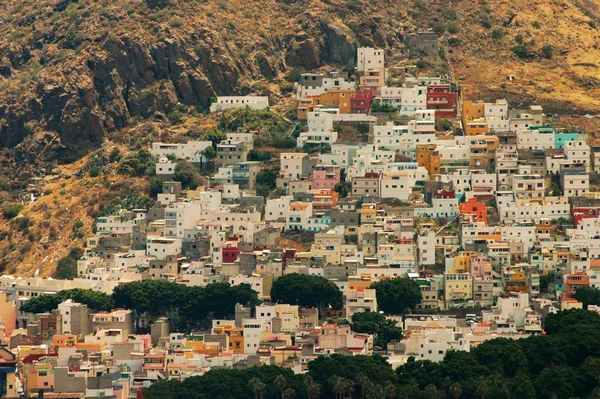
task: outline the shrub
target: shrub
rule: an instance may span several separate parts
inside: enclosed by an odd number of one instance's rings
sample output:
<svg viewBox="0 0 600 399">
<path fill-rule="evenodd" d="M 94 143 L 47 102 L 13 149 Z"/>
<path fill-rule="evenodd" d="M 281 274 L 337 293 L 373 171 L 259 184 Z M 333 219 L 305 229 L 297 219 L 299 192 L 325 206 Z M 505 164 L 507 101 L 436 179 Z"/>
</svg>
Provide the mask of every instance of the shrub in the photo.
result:
<svg viewBox="0 0 600 399">
<path fill-rule="evenodd" d="M 524 41 L 523 36 L 519 34 L 515 38 L 515 42 L 521 45 L 525 42 Z"/>
<path fill-rule="evenodd" d="M 532 26 L 536 29 L 540 29 L 541 25 L 540 22 L 536 21 L 535 20 L 532 24 Z"/>
<path fill-rule="evenodd" d="M 286 78 L 287 82 L 297 82 L 299 81 L 301 76 L 304 72 L 305 71 L 303 67 L 296 67 L 291 70 Z"/>
<path fill-rule="evenodd" d="M 494 31 L 493 29 L 491 36 L 493 40 L 496 40 L 500 39 L 504 36 L 504 32 L 500 29 L 495 29 Z"/>
<path fill-rule="evenodd" d="M 441 23 L 434 23 L 432 27 L 434 31 L 438 36 L 443 34 L 446 30 L 446 28 L 445 24 Z"/>
<path fill-rule="evenodd" d="M 449 33 L 454 34 L 458 32 L 459 30 L 459 28 L 457 24 L 455 23 L 449 23 L 446 28 Z"/>
<path fill-rule="evenodd" d="M 448 40 L 448 45 L 452 47 L 456 47 L 460 45 L 460 40 L 457 38 L 453 37 Z"/>
<path fill-rule="evenodd" d="M 98 177 L 100 173 L 100 168 L 97 166 L 92 166 L 89 170 L 89 176 L 93 178 Z"/>
<path fill-rule="evenodd" d="M 453 21 L 457 19 L 457 14 L 455 10 L 453 9 L 449 9 L 443 12 L 444 19 L 451 20 Z"/>
<path fill-rule="evenodd" d="M 178 28 L 182 26 L 183 26 L 184 22 L 182 18 L 175 16 L 170 20 L 169 25 L 174 28 Z"/>
<path fill-rule="evenodd" d="M 418 62 L 417 60 L 416 67 L 419 69 L 425 69 L 427 67 L 427 63 L 423 60 L 419 60 Z"/>
<path fill-rule="evenodd" d="M 528 48 L 522 45 L 520 45 L 512 48 L 511 51 L 518 57 L 522 59 L 526 59 L 529 57 L 529 53 Z"/>
<path fill-rule="evenodd" d="M 492 26 L 491 22 L 487 16 L 484 16 L 480 21 L 481 26 L 486 29 L 490 29 Z"/>
<path fill-rule="evenodd" d="M 278 137 L 273 140 L 272 145 L 273 147 L 281 149 L 290 149 L 295 148 L 297 144 L 296 140 L 290 137 Z"/>
<path fill-rule="evenodd" d="M 542 53 L 544 57 L 544 58 L 551 59 L 553 55 L 553 49 L 551 46 L 547 45 L 542 48 Z"/>
<path fill-rule="evenodd" d="M 23 208 L 23 205 L 16 203 L 11 203 L 13 204 L 8 204 L 4 206 L 3 213 L 5 218 L 7 219 L 11 219 L 17 216 Z"/>
</svg>

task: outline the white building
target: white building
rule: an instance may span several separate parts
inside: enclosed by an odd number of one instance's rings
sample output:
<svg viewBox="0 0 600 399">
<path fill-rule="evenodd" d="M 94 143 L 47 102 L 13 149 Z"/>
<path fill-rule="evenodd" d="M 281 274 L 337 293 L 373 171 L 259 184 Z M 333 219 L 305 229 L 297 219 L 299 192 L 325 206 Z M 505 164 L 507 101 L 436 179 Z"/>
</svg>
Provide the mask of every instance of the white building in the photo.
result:
<svg viewBox="0 0 600 399">
<path fill-rule="evenodd" d="M 168 206 L 165 211 L 165 224 L 164 235 L 168 238 L 175 238 L 184 239 L 185 237 L 184 230 L 195 228 L 197 221 L 202 217 L 202 204 L 198 201 L 174 202 Z"/>
<path fill-rule="evenodd" d="M 427 360 L 434 362 L 441 362 L 444 358 L 448 350 L 470 351 L 470 347 L 469 342 L 462 337 L 460 332 L 456 332 L 450 328 L 445 328 L 441 325 L 435 322 L 430 322 L 420 331 L 418 342 L 418 360 L 422 361 Z"/>
<path fill-rule="evenodd" d="M 380 69 L 384 68 L 384 50 L 371 48 L 363 48 L 359 47 L 357 50 L 357 72 L 363 73 L 370 69 Z"/>
<path fill-rule="evenodd" d="M 280 218 L 283 218 L 287 215 L 290 204 L 294 197 L 290 196 L 283 196 L 277 199 L 267 199 L 265 207 L 265 221 L 274 221 Z"/>
<path fill-rule="evenodd" d="M 212 145 L 211 141 L 189 141 L 186 143 L 170 144 L 157 142 L 152 144 L 151 154 L 160 158 L 165 158 L 171 154 L 180 160 L 185 160 L 192 163 L 199 163 L 206 162 L 206 158 L 203 155 L 204 150 Z"/>
<path fill-rule="evenodd" d="M 377 312 L 377 302 L 375 289 L 369 289 L 359 288 L 355 290 L 348 290 L 346 294 L 346 318 L 351 321 L 353 313 Z"/>
<path fill-rule="evenodd" d="M 147 237 L 147 254 L 150 256 L 154 256 L 158 259 L 164 260 L 168 256 L 173 255 L 177 255 L 181 254 L 182 243 L 181 239 L 174 238 L 156 237 Z"/>
<path fill-rule="evenodd" d="M 486 121 L 488 125 L 489 130 L 492 130 L 496 132 L 505 132 L 510 130 L 510 122 L 508 118 L 508 104 L 505 99 L 501 99 L 493 103 L 484 103 L 484 113 Z"/>
<path fill-rule="evenodd" d="M 256 350 L 258 349 L 263 333 L 268 331 L 268 324 L 262 323 L 257 319 L 244 319 L 243 322 L 244 351 L 244 353 L 249 354 L 256 354 Z"/>
<path fill-rule="evenodd" d="M 210 105 L 210 112 L 216 112 L 238 108 L 249 108 L 255 110 L 263 110 L 269 108 L 269 100 L 268 96 L 219 96 L 215 102 Z"/>
</svg>

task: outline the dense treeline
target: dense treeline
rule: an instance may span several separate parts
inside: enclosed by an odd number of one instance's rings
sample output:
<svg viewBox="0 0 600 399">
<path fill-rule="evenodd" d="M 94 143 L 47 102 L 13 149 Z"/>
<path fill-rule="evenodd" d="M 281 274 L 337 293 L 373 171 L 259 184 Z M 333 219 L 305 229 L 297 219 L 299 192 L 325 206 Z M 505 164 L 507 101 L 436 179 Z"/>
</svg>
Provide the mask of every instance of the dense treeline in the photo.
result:
<svg viewBox="0 0 600 399">
<path fill-rule="evenodd" d="M 393 371 L 384 358 L 377 356 L 342 356 L 320 357 L 309 363 L 309 372 L 304 375 L 294 375 L 290 370 L 271 366 L 250 368 L 246 370 L 213 370 L 202 376 L 189 378 L 183 381 L 158 382 L 145 390 L 147 399 L 254 398 L 424 398 L 596 398 L 600 397 L 600 315 L 583 310 L 568 310 L 547 317 L 545 325 L 548 336 L 537 336 L 520 339 L 495 339 L 484 342 L 470 352 L 449 351 L 441 363 L 411 360 Z"/>
<path fill-rule="evenodd" d="M 216 283 L 210 284 L 205 287 L 190 287 L 172 282 L 161 280 L 145 280 L 122 284 L 116 287 L 112 295 L 92 290 L 82 289 L 63 290 L 56 294 L 47 294 L 31 298 L 21 307 L 22 311 L 35 313 L 48 312 L 57 308 L 58 304 L 67 299 L 72 299 L 77 302 L 85 304 L 91 309 L 97 311 L 104 311 L 118 308 L 133 309 L 137 320 L 141 315 L 145 314 L 153 318 L 162 316 L 169 317 L 176 327 L 183 329 L 188 329 L 204 327 L 209 316 L 215 318 L 233 317 L 236 303 L 253 307 L 260 303 L 256 292 L 247 284 L 231 286 L 227 283 Z"/>
</svg>

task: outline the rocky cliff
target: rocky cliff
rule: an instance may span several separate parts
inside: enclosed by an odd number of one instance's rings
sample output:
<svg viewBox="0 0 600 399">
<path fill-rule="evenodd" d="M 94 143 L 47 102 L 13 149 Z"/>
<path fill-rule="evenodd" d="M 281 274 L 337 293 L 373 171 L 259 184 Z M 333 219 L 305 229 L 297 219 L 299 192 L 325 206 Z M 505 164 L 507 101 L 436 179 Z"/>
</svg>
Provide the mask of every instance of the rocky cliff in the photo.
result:
<svg viewBox="0 0 600 399">
<path fill-rule="evenodd" d="M 550 4 L 544 1 L 527 2 L 522 8 L 506 1 L 458 1 L 450 7 L 443 1 L 325 0 L 252 1 L 248 0 L 104 0 L 13 0 L 0 10 L 0 146 L 21 149 L 24 160 L 34 151 L 42 151 L 45 157 L 65 161 L 73 161 L 102 142 L 107 133 L 153 118 L 163 120 L 180 105 L 204 110 L 215 95 L 255 93 L 277 95 L 265 82 L 277 81 L 281 74 L 295 67 L 314 69 L 330 63 L 344 66 L 353 62 L 356 45 L 386 47 L 391 54 L 403 52 L 402 38 L 409 32 L 429 28 L 439 31 L 446 59 L 456 71 L 467 79 L 463 84 L 473 95 L 514 96 L 526 101 L 544 99 L 550 102 L 563 99 L 577 107 L 600 109 L 598 71 L 599 65 L 598 0 L 567 0 Z M 510 50 L 519 42 L 529 51 L 525 59 L 518 59 Z M 541 56 L 542 46 L 552 44 L 553 58 Z M 508 75 L 516 75 L 516 79 L 507 84 Z"/>
<path fill-rule="evenodd" d="M 15 147 L 32 140 L 62 161 L 71 161 L 102 141 L 107 132 L 118 130 L 149 118 L 166 118 L 179 104 L 205 109 L 215 95 L 242 94 L 266 90 L 257 87 L 256 82 L 272 80 L 291 67 L 317 68 L 326 63 L 345 65 L 352 61 L 358 41 L 356 35 L 338 18 L 317 18 L 318 13 L 305 10 L 303 4 L 288 5 L 272 1 L 254 3 L 246 1 L 200 2 L 167 2 L 164 6 L 138 1 L 47 1 L 18 1 L 1 16 L 10 23 L 0 29 L 0 69 L 2 85 L 0 96 L 0 146 Z M 382 26 L 381 33 L 365 40 L 367 44 L 385 46 Z M 243 16 L 237 14 L 245 8 Z"/>
</svg>

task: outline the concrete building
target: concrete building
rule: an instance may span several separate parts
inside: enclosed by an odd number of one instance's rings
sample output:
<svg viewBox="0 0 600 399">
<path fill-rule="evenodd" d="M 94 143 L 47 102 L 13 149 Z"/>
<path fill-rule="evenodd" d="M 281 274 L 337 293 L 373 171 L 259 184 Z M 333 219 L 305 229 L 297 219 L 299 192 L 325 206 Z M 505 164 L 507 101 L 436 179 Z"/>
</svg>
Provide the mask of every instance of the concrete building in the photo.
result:
<svg viewBox="0 0 600 399">
<path fill-rule="evenodd" d="M 269 108 L 269 100 L 268 96 L 218 96 L 215 102 L 211 104 L 210 109 L 211 112 L 218 112 L 238 108 L 247 108 L 255 110 L 263 110 Z"/>
</svg>

